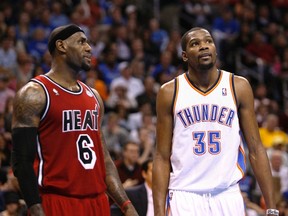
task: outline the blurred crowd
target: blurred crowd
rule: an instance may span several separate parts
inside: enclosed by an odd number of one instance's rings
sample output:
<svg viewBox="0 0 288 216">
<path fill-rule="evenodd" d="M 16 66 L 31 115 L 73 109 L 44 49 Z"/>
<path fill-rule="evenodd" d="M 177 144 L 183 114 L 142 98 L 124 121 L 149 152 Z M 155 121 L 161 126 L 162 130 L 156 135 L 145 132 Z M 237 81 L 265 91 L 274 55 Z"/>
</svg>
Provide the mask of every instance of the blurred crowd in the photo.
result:
<svg viewBox="0 0 288 216">
<path fill-rule="evenodd" d="M 92 48 L 92 67 L 90 71 L 79 73 L 79 79 L 99 91 L 105 105 L 105 116 L 103 124 L 103 130 L 108 148 L 115 162 L 123 185 L 126 189 L 144 182 L 141 172 L 141 165 L 153 156 L 155 145 L 155 127 L 156 117 L 155 106 L 157 92 L 160 86 L 186 70 L 181 57 L 181 35 L 194 26 L 206 27 L 212 34 L 217 48 L 219 68 L 247 78 L 252 86 L 255 98 L 255 111 L 262 141 L 267 150 L 271 165 L 276 194 L 275 198 L 281 216 L 288 216 L 288 87 L 288 25 L 288 0 L 160 0 L 156 1 L 134 0 L 1 0 L 0 6 L 0 175 L 0 215 L 22 215 L 26 212 L 17 181 L 13 175 L 10 164 L 11 144 L 11 117 L 13 110 L 13 99 L 17 90 L 35 76 L 46 73 L 50 70 L 51 57 L 47 49 L 48 34 L 56 27 L 72 23 L 79 25 L 85 32 Z M 240 184 L 247 210 L 247 216 L 258 216 L 265 215 L 265 204 L 247 159 L 247 172 Z"/>
</svg>

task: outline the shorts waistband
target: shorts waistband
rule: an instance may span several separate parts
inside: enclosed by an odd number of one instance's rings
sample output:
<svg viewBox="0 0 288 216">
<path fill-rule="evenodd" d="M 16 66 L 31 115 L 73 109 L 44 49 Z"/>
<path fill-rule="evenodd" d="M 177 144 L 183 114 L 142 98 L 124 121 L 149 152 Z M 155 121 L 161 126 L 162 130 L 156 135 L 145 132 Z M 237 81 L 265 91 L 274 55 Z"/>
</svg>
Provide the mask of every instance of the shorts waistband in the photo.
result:
<svg viewBox="0 0 288 216">
<path fill-rule="evenodd" d="M 190 193 L 196 194 L 201 196 L 208 197 L 216 196 L 222 193 L 233 193 L 238 192 L 240 191 L 239 184 L 234 184 L 236 185 L 231 185 L 230 187 L 226 188 L 221 188 L 217 189 L 219 188 L 209 191 L 190 191 L 184 190 L 186 191 L 175 189 L 169 189 L 169 191 L 178 191 Z"/>
</svg>

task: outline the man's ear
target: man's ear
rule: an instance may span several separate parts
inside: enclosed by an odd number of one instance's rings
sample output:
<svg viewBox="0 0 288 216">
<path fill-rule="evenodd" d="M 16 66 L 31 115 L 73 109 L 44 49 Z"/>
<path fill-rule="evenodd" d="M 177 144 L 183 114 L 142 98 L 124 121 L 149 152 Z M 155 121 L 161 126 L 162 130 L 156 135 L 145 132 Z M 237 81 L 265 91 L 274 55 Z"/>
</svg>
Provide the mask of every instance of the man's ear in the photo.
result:
<svg viewBox="0 0 288 216">
<path fill-rule="evenodd" d="M 182 55 L 182 59 L 185 63 L 188 59 L 185 51 L 184 52 L 183 50 Z"/>
<path fill-rule="evenodd" d="M 66 48 L 65 44 L 63 40 L 57 40 L 56 43 L 56 49 L 60 51 L 61 52 L 66 52 Z"/>
</svg>

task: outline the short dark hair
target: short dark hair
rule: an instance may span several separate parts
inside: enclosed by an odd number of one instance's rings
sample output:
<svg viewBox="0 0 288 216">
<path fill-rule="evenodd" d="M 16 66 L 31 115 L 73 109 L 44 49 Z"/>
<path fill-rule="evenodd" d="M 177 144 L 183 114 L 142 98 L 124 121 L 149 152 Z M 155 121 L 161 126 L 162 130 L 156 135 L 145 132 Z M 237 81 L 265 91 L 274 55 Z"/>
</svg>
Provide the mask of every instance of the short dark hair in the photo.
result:
<svg viewBox="0 0 288 216">
<path fill-rule="evenodd" d="M 139 144 L 132 140 L 128 140 L 125 144 L 124 142 L 123 149 L 124 151 L 127 150 L 127 146 L 131 144 L 132 145 L 138 146 L 139 150 L 140 149 Z"/>
<path fill-rule="evenodd" d="M 148 169 L 148 165 L 154 161 L 152 160 L 154 159 L 150 158 L 145 161 L 144 162 L 141 167 L 142 168 L 142 172 L 143 171 L 146 173 Z"/>
<path fill-rule="evenodd" d="M 205 30 L 204 28 L 198 27 L 193 27 L 184 34 L 181 39 L 181 47 L 183 51 L 186 51 L 187 41 L 187 35 L 192 32 L 194 31 L 201 30 L 201 29 Z"/>
</svg>

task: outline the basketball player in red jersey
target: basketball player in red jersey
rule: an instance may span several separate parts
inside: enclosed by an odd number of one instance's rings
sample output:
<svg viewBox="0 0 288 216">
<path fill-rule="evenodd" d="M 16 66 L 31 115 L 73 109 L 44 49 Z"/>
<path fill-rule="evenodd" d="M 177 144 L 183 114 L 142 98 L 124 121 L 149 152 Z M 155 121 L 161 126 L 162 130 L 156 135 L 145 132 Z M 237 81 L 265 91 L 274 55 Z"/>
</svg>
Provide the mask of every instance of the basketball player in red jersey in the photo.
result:
<svg viewBox="0 0 288 216">
<path fill-rule="evenodd" d="M 49 51 L 52 56 L 52 68 L 47 74 L 36 77 L 19 90 L 15 98 L 12 128 L 13 149 L 12 154 L 12 166 L 15 175 L 18 179 L 23 196 L 29 209 L 30 215 L 73 216 L 103 216 L 110 215 L 110 209 L 107 194 L 119 205 L 125 215 L 133 216 L 137 214 L 126 195 L 113 162 L 106 148 L 105 141 L 101 129 L 101 124 L 104 111 L 103 103 L 98 93 L 77 79 L 80 70 L 89 70 L 91 61 L 91 48 L 87 42 L 87 38 L 82 29 L 73 24 L 66 26 L 61 26 L 52 31 L 48 45 Z"/>
<path fill-rule="evenodd" d="M 153 167 L 153 195 L 155 216 L 174 215 L 237 216 L 245 216 L 245 208 L 238 182 L 243 176 L 245 172 L 244 139 L 248 147 L 250 163 L 263 194 L 267 208 L 266 215 L 271 216 L 278 216 L 279 212 L 275 207 L 275 201 L 273 197 L 273 185 L 271 172 L 265 148 L 261 142 L 254 110 L 253 93 L 249 82 L 244 78 L 229 72 L 218 69 L 216 62 L 217 57 L 215 44 L 210 33 L 205 29 L 196 27 L 189 30 L 182 36 L 182 60 L 188 64 L 188 71 L 161 86 L 157 98 L 157 144 Z"/>
</svg>

